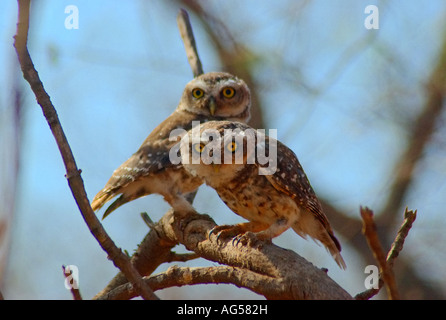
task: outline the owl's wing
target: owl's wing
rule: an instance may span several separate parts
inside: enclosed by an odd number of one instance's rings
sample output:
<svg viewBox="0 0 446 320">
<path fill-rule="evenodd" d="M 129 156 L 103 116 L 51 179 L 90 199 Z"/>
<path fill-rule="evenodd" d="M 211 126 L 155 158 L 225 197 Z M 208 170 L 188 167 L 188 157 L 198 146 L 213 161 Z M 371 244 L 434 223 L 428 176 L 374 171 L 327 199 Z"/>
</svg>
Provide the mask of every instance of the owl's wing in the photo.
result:
<svg viewBox="0 0 446 320">
<path fill-rule="evenodd" d="M 135 153 L 117 169 L 114 172 L 105 186 L 94 198 L 91 204 L 94 211 L 99 210 L 104 204 L 118 195 L 122 194 L 119 198 L 110 205 L 105 212 L 103 218 L 122 205 L 137 198 L 144 196 L 150 193 L 142 184 L 152 183 L 152 186 L 158 182 L 154 180 L 149 182 L 147 180 L 157 177 L 157 175 L 167 170 L 173 170 L 181 168 L 178 153 L 177 156 L 178 162 L 171 162 L 170 153 L 179 151 L 179 143 L 182 134 L 186 134 L 192 127 L 195 121 L 202 123 L 210 120 L 210 117 L 176 109 L 173 113 L 154 129 L 142 144 L 136 153 Z M 171 135 L 176 139 L 170 140 Z M 217 117 L 212 117 L 218 120 L 222 120 Z"/>
<path fill-rule="evenodd" d="M 170 144 L 166 143 L 164 144 L 159 141 L 155 143 L 149 141 L 143 144 L 138 151 L 116 169 L 104 187 L 94 198 L 91 204 L 94 211 L 98 210 L 107 202 L 119 194 L 124 192 L 125 189 L 131 187 L 132 184 L 136 184 L 141 178 L 149 178 L 150 175 L 155 175 L 170 168 L 179 167 L 171 162 L 169 156 Z M 118 207 L 125 203 L 144 195 L 135 191 L 120 197 L 109 207 L 104 215 L 104 218 Z"/>
<path fill-rule="evenodd" d="M 192 124 L 193 116 L 188 114 L 181 113 L 176 110 L 171 115 L 155 128 L 133 155 L 116 169 L 102 190 L 97 193 L 91 204 L 94 211 L 98 210 L 107 202 L 119 194 L 124 192 L 125 188 L 132 188 L 142 178 L 147 178 L 170 168 L 177 168 L 179 164 L 171 163 L 169 153 L 172 147 L 177 144 L 180 138 L 174 141 L 170 141 L 169 137 L 172 131 L 176 129 L 184 129 L 184 133 L 191 128 Z M 130 190 L 115 201 L 107 210 L 104 217 L 123 204 L 146 194 L 138 194 L 138 190 Z"/>
<path fill-rule="evenodd" d="M 271 142 L 277 143 L 277 170 L 272 174 L 265 176 L 274 187 L 277 190 L 286 194 L 293 199 L 294 199 L 299 207 L 304 208 L 313 214 L 327 230 L 332 236 L 332 230 L 327 218 L 323 212 L 321 205 L 302 167 L 293 151 L 279 141 L 271 138 L 267 137 L 265 141 L 267 151 L 271 146 Z M 336 238 L 332 239 L 340 250 L 340 245 Z M 266 165 L 259 165 L 260 167 L 264 167 Z"/>
<path fill-rule="evenodd" d="M 314 192 L 307 177 L 294 152 L 284 145 L 275 139 L 270 138 L 266 140 L 266 145 L 270 147 L 271 141 L 277 142 L 277 169 L 275 173 L 265 176 L 275 189 L 287 195 L 293 199 L 299 207 L 312 214 L 320 223 L 320 228 L 316 227 L 318 231 L 310 233 L 312 237 L 322 242 L 327 249 L 341 268 L 345 269 L 346 265 L 340 253 L 341 249 L 340 243 L 334 235 L 333 231 L 327 218 L 323 212 L 321 205 Z M 292 228 L 299 234 L 301 234 L 300 229 Z M 311 230 L 305 230 L 308 232 Z"/>
</svg>

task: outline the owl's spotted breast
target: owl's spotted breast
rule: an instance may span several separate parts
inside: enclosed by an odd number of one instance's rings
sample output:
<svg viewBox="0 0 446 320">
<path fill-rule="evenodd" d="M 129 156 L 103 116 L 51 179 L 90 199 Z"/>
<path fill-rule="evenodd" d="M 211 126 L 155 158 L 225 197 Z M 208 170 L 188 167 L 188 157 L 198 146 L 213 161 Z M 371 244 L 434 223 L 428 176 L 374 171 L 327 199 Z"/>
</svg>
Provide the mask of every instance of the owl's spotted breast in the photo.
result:
<svg viewBox="0 0 446 320">
<path fill-rule="evenodd" d="M 218 195 L 229 208 L 237 214 L 250 221 L 258 221 L 272 225 L 277 220 L 285 217 L 289 219 L 299 211 L 295 201 L 289 197 L 284 197 L 281 192 L 273 188 L 266 177 L 258 174 L 258 170 L 256 166 L 252 165 L 246 167 L 241 174 L 235 178 L 224 187 L 216 188 Z"/>
</svg>

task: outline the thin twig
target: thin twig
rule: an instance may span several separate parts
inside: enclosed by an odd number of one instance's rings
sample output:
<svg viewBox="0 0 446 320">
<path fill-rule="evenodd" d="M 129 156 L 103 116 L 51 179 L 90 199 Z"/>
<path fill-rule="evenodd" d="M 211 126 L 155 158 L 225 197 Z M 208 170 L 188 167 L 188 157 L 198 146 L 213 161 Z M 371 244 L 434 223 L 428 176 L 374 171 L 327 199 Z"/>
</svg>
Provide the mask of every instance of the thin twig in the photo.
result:
<svg viewBox="0 0 446 320">
<path fill-rule="evenodd" d="M 406 208 L 404 216 L 404 220 L 398 231 L 394 241 L 388 254 L 386 259 L 387 267 L 389 268 L 393 268 L 394 263 L 400 252 L 402 251 L 405 240 L 416 218 L 417 211 L 408 210 L 408 208 Z M 371 288 L 367 290 L 356 295 L 354 299 L 361 300 L 367 300 L 378 294 L 378 293 L 384 284 L 384 282 L 381 274 L 378 285 L 378 288 Z"/>
<path fill-rule="evenodd" d="M 144 299 L 157 299 L 152 290 L 148 287 L 139 274 L 130 263 L 129 258 L 115 245 L 102 226 L 91 208 L 80 173 L 68 142 L 59 120 L 56 110 L 51 101 L 49 96 L 46 92 L 32 61 L 27 48 L 28 33 L 29 27 L 29 18 L 30 0 L 18 0 L 19 16 L 14 44 L 25 80 L 29 83 L 46 118 L 61 154 L 66 170 L 66 176 L 69 186 L 82 215 L 88 227 L 103 249 L 107 252 L 109 257 L 118 268 L 125 274 L 127 278 L 135 287 Z"/>
<path fill-rule="evenodd" d="M 187 11 L 181 8 L 177 18 L 177 22 L 181 37 L 183 41 L 188 61 L 192 69 L 194 77 L 196 77 L 204 73 L 201 62 L 199 57 L 193 32 L 189 17 Z"/>
<path fill-rule="evenodd" d="M 66 279 L 66 281 L 69 281 L 68 285 L 70 286 L 70 290 L 72 294 L 74 300 L 83 300 L 81 295 L 80 292 L 78 284 L 76 280 L 73 276 L 73 271 L 63 265 L 62 267 L 64 276 Z"/>
<path fill-rule="evenodd" d="M 191 252 L 193 253 L 182 253 L 184 254 L 177 253 L 172 251 L 170 255 L 167 258 L 165 262 L 185 262 L 196 259 L 200 257 L 197 253 Z"/>
<path fill-rule="evenodd" d="M 392 268 L 394 264 L 395 259 L 396 259 L 403 248 L 404 243 L 409 231 L 411 228 L 415 220 L 417 215 L 417 211 L 408 210 L 406 207 L 404 216 L 404 220 L 399 230 L 395 239 L 387 256 L 387 263 L 390 268 Z"/>
<path fill-rule="evenodd" d="M 412 225 L 416 218 L 417 211 L 409 211 L 406 207 L 405 214 L 405 218 L 400 228 L 394 241 L 388 254 L 386 259 L 388 267 L 393 268 L 394 263 L 399 254 L 403 248 L 404 243 L 407 236 Z M 355 296 L 355 299 L 360 300 L 367 300 L 371 298 L 377 294 L 380 290 L 384 284 L 381 276 L 380 278 L 377 289 L 371 288 Z"/>
<path fill-rule="evenodd" d="M 376 230 L 376 226 L 373 219 L 373 213 L 370 209 L 361 207 L 360 211 L 363 222 L 363 232 L 372 251 L 379 265 L 381 275 L 384 282 L 386 286 L 388 295 L 391 300 L 399 299 L 399 295 L 397 289 L 395 278 L 392 269 L 388 265 L 386 261 L 386 257 L 378 237 Z"/>
</svg>

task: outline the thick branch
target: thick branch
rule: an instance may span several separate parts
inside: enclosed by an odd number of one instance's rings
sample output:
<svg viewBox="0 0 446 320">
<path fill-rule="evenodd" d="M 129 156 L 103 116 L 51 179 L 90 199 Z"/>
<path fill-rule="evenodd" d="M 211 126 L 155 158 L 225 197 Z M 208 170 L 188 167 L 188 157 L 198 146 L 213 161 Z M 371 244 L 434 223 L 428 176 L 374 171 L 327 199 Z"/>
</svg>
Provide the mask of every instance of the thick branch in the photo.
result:
<svg viewBox="0 0 446 320">
<path fill-rule="evenodd" d="M 29 22 L 29 16 L 30 0 L 19 0 L 19 20 L 17 26 L 17 31 L 14 44 L 25 80 L 30 84 L 31 88 L 34 93 L 48 123 L 58 146 L 66 169 L 66 176 L 69 186 L 82 215 L 90 230 L 104 250 L 108 253 L 109 257 L 120 270 L 125 274 L 127 278 L 137 289 L 143 298 L 150 299 L 157 299 L 151 289 L 147 286 L 138 273 L 132 266 L 127 256 L 115 245 L 102 226 L 91 208 L 82 179 L 66 137 L 59 121 L 57 113 L 40 79 L 27 49 L 27 45 Z"/>
<path fill-rule="evenodd" d="M 263 279 L 262 285 L 256 286 L 252 283 L 248 285 L 236 281 L 231 282 L 229 277 L 228 283 L 242 285 L 270 299 L 353 299 L 350 295 L 338 285 L 322 270 L 316 267 L 292 251 L 278 247 L 271 243 L 258 242 L 254 241 L 250 244 L 234 246 L 231 239 L 217 241 L 214 234 L 209 240 L 207 236 L 216 223 L 208 216 L 204 215 L 190 216 L 184 220 L 180 221 L 175 218 L 174 214 L 170 210 L 158 223 L 157 229 L 165 234 L 159 237 L 173 242 L 185 239 L 180 242 L 188 249 L 193 251 L 203 258 L 220 263 L 248 272 L 258 279 Z M 108 295 L 104 293 L 100 298 L 104 298 Z M 153 291 L 159 288 L 152 287 Z"/>
</svg>

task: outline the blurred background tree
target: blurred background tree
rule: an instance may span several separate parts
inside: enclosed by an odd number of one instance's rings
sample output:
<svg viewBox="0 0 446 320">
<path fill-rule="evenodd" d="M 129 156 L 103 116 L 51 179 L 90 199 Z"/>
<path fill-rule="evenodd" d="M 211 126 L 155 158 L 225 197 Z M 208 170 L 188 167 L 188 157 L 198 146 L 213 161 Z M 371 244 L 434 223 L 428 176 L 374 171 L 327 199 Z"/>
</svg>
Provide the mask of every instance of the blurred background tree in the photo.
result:
<svg viewBox="0 0 446 320">
<path fill-rule="evenodd" d="M 251 124 L 256 128 L 278 128 L 278 138 L 296 152 L 323 204 L 341 242 L 348 269 L 340 272 L 323 249 L 288 232 L 273 241 L 277 244 L 294 250 L 318 266 L 327 267 L 331 277 L 353 295 L 364 290 L 365 266 L 375 263 L 361 233 L 359 205 L 368 206 L 375 211 L 382 244 L 387 250 L 402 219 L 405 206 L 418 210 L 418 217 L 395 267 L 401 297 L 416 299 L 444 298 L 446 285 L 444 242 L 445 221 L 442 215 L 446 202 L 446 136 L 444 104 L 446 65 L 445 24 L 446 4 L 440 0 L 420 5 L 418 1 L 379 1 L 379 30 L 369 30 L 364 27 L 366 1 L 346 0 L 331 2 L 317 0 L 285 1 L 143 1 L 66 1 L 47 0 L 32 3 L 29 49 L 46 89 L 55 104 L 91 197 L 102 187 L 114 169 L 132 154 L 151 130 L 172 112 L 179 100 L 184 86 L 192 77 L 174 19 L 181 6 L 189 10 L 204 71 L 227 70 L 247 81 L 253 93 L 254 112 Z M 18 6 L 14 1 L 0 4 L 0 59 L 5 68 L 1 76 L 0 109 L 1 174 L 0 181 L 0 286 L 5 298 L 31 299 L 72 298 L 64 286 L 61 264 L 73 264 L 79 267 L 81 289 L 85 298 L 91 297 L 103 288 L 116 272 L 85 226 L 68 189 L 57 148 L 32 94 L 21 78 L 12 44 Z M 146 210 L 155 221 L 169 208 L 160 197 L 152 196 L 129 203 L 103 223 L 119 247 L 133 251 L 148 230 L 138 214 Z M 167 289 L 158 294 L 163 298 L 258 298 L 254 293 L 227 285 Z M 212 189 L 202 186 L 194 203 L 198 211 L 211 214 L 217 223 L 235 223 L 242 220 L 227 209 Z M 74 4 L 79 8 L 79 29 L 65 29 L 65 7 Z M 200 259 L 187 265 L 202 265 L 209 262 Z"/>
</svg>

